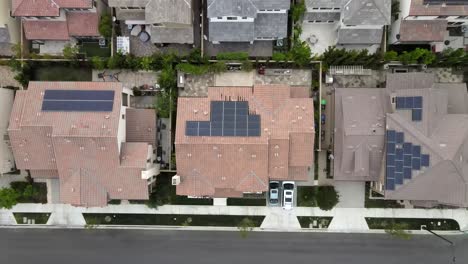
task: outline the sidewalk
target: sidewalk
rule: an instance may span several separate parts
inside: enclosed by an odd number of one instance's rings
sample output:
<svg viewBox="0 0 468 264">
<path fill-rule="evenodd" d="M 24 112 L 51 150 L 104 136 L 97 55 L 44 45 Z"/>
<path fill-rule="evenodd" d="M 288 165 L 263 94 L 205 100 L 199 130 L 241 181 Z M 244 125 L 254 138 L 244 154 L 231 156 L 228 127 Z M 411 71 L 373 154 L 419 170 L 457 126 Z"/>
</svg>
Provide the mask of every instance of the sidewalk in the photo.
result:
<svg viewBox="0 0 468 264">
<path fill-rule="evenodd" d="M 156 209 L 149 208 L 145 205 L 112 205 L 102 208 L 84 208 L 61 204 L 19 204 L 10 210 L 0 209 L 0 224 L 5 225 L 12 224 L 13 216 L 13 212 L 39 212 L 52 213 L 47 224 L 49 225 L 64 226 L 84 226 L 85 222 L 82 213 L 129 214 L 188 214 L 211 215 L 245 215 L 249 216 L 260 215 L 266 216 L 264 221 L 260 227 L 267 229 L 273 229 L 286 231 L 299 230 L 299 225 L 296 216 L 332 216 L 333 218 L 327 231 L 344 232 L 369 232 L 369 229 L 365 221 L 365 217 L 402 218 L 444 218 L 456 220 L 459 224 L 461 230 L 468 230 L 468 210 L 464 209 L 388 209 L 373 208 L 371 209 L 363 208 L 335 208 L 329 211 L 324 211 L 315 207 L 297 207 L 290 211 L 285 211 L 280 208 L 261 206 L 202 206 L 180 205 L 167 205 L 161 206 Z"/>
</svg>

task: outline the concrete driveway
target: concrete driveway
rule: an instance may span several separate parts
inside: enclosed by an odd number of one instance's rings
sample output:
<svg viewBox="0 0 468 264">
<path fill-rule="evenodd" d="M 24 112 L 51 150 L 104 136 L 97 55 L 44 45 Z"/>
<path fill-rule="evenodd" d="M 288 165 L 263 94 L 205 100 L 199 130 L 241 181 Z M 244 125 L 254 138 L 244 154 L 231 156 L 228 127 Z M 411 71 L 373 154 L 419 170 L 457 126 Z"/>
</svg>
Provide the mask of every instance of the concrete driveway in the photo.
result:
<svg viewBox="0 0 468 264">
<path fill-rule="evenodd" d="M 334 185 L 336 190 L 340 194 L 339 202 L 335 207 L 342 208 L 364 208 L 365 194 L 365 182 L 343 181 L 335 181 Z"/>
</svg>

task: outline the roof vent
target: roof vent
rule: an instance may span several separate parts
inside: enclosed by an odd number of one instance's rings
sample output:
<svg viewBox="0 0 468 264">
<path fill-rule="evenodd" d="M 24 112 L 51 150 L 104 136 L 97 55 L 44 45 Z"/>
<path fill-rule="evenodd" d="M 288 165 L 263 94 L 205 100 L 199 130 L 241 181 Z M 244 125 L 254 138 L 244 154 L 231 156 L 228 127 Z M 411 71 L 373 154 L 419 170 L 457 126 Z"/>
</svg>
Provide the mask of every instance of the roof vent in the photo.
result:
<svg viewBox="0 0 468 264">
<path fill-rule="evenodd" d="M 150 128 L 149 126 L 147 129 L 148 132 L 151 132 L 152 130 L 151 126 Z"/>
<path fill-rule="evenodd" d="M 444 143 L 440 143 L 439 146 L 442 148 L 444 148 L 448 145 Z"/>
<path fill-rule="evenodd" d="M 299 106 L 297 105 L 294 107 L 297 109 L 299 109 Z"/>
<path fill-rule="evenodd" d="M 220 158 L 222 157 L 222 154 L 218 154 L 217 157 Z"/>
<path fill-rule="evenodd" d="M 118 192 L 122 192 L 122 188 L 118 188 L 117 190 Z"/>
<path fill-rule="evenodd" d="M 195 109 L 193 110 L 194 114 L 197 114 L 199 112 L 197 111 L 199 110 Z"/>
<path fill-rule="evenodd" d="M 106 127 L 106 125 L 104 124 L 102 124 L 102 129 L 105 129 Z"/>
<path fill-rule="evenodd" d="M 76 125 L 72 124 L 71 127 L 73 129 L 77 128 Z"/>
<path fill-rule="evenodd" d="M 203 112 L 204 115 L 208 115 L 208 112 L 206 111 Z"/>
<path fill-rule="evenodd" d="M 84 150 L 84 146 L 80 146 L 80 150 Z"/>
<path fill-rule="evenodd" d="M 187 157 L 191 157 L 192 155 L 193 154 L 189 153 L 188 152 Z"/>
<path fill-rule="evenodd" d="M 274 149 L 275 147 L 275 149 L 279 149 L 279 145 L 275 145 Z"/>
<path fill-rule="evenodd" d="M 41 116 L 41 114 L 42 113 L 38 112 L 37 111 L 36 116 Z"/>
<path fill-rule="evenodd" d="M 217 150 L 219 148 L 217 146 L 213 146 L 213 150 Z"/>
<path fill-rule="evenodd" d="M 101 146 L 100 150 L 101 149 L 103 151 L 107 148 L 105 146 Z"/>
<path fill-rule="evenodd" d="M 71 188 L 71 192 L 74 192 L 76 190 L 73 188 Z"/>
<path fill-rule="evenodd" d="M 110 117 L 110 115 L 105 115 L 105 117 L 104 115 L 105 119 L 109 119 Z"/>
<path fill-rule="evenodd" d="M 256 158 L 256 154 L 252 154 L 251 157 L 252 158 Z"/>
<path fill-rule="evenodd" d="M 297 118 L 298 120 L 302 120 L 302 116 L 298 116 Z"/>
<path fill-rule="evenodd" d="M 224 176 L 220 178 L 224 181 L 226 180 L 226 177 Z"/>
</svg>

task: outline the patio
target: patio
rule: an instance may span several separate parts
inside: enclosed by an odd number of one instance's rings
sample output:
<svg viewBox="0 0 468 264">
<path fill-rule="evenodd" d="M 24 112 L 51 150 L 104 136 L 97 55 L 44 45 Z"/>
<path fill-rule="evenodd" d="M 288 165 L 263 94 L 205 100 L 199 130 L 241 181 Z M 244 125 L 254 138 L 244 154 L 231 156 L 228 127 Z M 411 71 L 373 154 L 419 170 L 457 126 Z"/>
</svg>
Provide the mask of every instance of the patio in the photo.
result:
<svg viewBox="0 0 468 264">
<path fill-rule="evenodd" d="M 312 53 L 319 55 L 323 53 L 330 46 L 334 46 L 337 41 L 337 24 L 335 23 L 330 24 L 326 23 L 320 24 L 322 23 L 308 23 L 306 22 L 302 24 L 302 33 L 300 37 L 301 40 L 306 42 L 310 46 Z"/>
</svg>

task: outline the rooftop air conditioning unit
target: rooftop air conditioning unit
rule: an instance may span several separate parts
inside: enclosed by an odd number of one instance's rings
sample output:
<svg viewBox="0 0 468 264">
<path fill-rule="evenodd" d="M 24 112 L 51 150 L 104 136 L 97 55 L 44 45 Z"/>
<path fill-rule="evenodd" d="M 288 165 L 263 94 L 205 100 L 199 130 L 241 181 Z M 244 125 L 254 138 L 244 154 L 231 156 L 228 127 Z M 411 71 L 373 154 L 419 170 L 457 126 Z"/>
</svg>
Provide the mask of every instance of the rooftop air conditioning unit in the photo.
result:
<svg viewBox="0 0 468 264">
<path fill-rule="evenodd" d="M 179 185 L 180 183 L 180 176 L 178 175 L 174 175 L 172 178 L 172 185 Z"/>
</svg>

